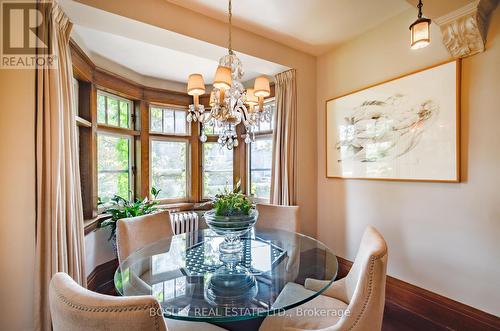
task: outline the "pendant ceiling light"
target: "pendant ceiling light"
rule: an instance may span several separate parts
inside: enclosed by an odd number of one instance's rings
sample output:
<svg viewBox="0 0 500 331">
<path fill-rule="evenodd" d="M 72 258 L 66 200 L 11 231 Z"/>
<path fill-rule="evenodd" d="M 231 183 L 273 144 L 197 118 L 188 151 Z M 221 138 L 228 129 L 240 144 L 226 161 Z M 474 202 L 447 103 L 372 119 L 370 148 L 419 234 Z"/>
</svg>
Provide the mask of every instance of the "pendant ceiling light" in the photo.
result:
<svg viewBox="0 0 500 331">
<path fill-rule="evenodd" d="M 205 85 L 201 74 L 190 74 L 188 81 L 187 93 L 193 96 L 193 104 L 189 106 L 187 122 L 197 121 L 201 123 L 201 129 L 200 140 L 204 143 L 207 139 L 204 128 L 205 125 L 212 125 L 219 134 L 218 142 L 230 150 L 239 145 L 237 127 L 241 122 L 245 128 L 244 137 L 245 144 L 255 141 L 255 132 L 260 122 L 271 122 L 271 106 L 264 106 L 264 98 L 270 96 L 270 84 L 266 76 L 256 77 L 254 89 L 245 89 L 241 81 L 244 74 L 242 63 L 232 49 L 232 4 L 229 0 L 228 7 L 229 38 L 228 43 L 228 54 L 219 59 L 219 67 L 217 67 L 209 100 L 210 110 L 205 110 L 205 106 L 199 103 L 199 96 L 205 93 Z"/>
<path fill-rule="evenodd" d="M 418 10 L 418 17 L 415 22 L 411 24 L 409 28 L 411 33 L 411 46 L 410 44 L 411 49 L 418 49 L 426 47 L 430 44 L 430 29 L 431 19 L 426 18 L 422 17 L 422 10 L 423 4 L 421 0 L 420 0 L 417 6 Z"/>
</svg>

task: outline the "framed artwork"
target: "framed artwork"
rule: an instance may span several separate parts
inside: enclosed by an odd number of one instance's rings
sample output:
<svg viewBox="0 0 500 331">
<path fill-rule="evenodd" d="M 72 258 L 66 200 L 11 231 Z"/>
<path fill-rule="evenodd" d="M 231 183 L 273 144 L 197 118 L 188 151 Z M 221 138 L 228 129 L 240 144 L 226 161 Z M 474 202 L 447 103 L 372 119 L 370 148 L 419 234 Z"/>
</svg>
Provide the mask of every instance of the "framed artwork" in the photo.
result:
<svg viewBox="0 0 500 331">
<path fill-rule="evenodd" d="M 326 176 L 332 178 L 372 179 L 381 180 L 459 182 L 460 178 L 459 156 L 460 75 L 460 61 L 456 60 L 422 70 L 403 76 L 326 101 Z"/>
</svg>

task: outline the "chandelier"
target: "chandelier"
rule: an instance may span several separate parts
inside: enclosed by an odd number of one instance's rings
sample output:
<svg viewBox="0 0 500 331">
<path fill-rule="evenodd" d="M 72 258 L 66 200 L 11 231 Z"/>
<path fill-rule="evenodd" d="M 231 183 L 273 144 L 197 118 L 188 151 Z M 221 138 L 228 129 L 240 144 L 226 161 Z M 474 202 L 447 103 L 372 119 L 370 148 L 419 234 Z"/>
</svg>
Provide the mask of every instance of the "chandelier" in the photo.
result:
<svg viewBox="0 0 500 331">
<path fill-rule="evenodd" d="M 230 150 L 239 145 L 237 127 L 241 122 L 245 128 L 244 140 L 247 144 L 255 141 L 255 133 L 260 122 L 271 122 L 271 106 L 264 105 L 264 98 L 270 96 L 270 87 L 269 80 L 264 76 L 256 77 L 253 89 L 246 89 L 240 81 L 244 75 L 243 65 L 232 49 L 232 7 L 231 0 L 229 0 L 228 7 L 229 38 L 228 43 L 228 54 L 220 58 L 214 79 L 209 101 L 210 109 L 205 109 L 204 105 L 199 103 L 199 96 L 205 94 L 205 86 L 203 76 L 197 73 L 189 75 L 187 93 L 193 96 L 193 103 L 189 107 L 186 119 L 189 122 L 198 121 L 201 125 L 200 141 L 207 142 L 207 137 L 205 131 L 205 125 L 213 126 L 215 132 L 219 133 L 218 143 Z"/>
</svg>

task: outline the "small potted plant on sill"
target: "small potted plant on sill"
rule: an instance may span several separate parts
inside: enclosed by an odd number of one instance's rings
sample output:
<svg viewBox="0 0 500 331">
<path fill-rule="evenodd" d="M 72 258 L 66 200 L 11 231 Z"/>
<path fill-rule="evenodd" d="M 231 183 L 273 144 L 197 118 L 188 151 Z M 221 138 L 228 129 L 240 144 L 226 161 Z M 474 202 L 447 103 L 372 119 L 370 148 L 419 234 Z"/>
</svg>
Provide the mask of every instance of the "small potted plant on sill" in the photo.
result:
<svg viewBox="0 0 500 331">
<path fill-rule="evenodd" d="M 109 239 L 112 243 L 114 252 L 117 253 L 116 232 L 117 221 L 120 219 L 141 216 L 154 213 L 160 210 L 156 206 L 159 202 L 156 200 L 161 190 L 160 190 L 152 186 L 151 193 L 153 199 L 151 200 L 147 198 L 142 199 L 128 200 L 120 196 L 116 195 L 111 199 L 112 204 L 111 207 L 106 210 L 106 213 L 110 214 L 111 218 L 107 219 L 100 224 L 101 229 L 102 228 L 110 227 L 111 231 Z"/>
<path fill-rule="evenodd" d="M 242 248 L 240 237 L 250 231 L 257 221 L 258 213 L 249 197 L 246 196 L 240 192 L 236 192 L 230 193 L 226 190 L 223 194 L 216 195 L 213 204 L 213 208 L 204 214 L 205 220 L 209 228 L 219 235 L 224 236 L 224 241 L 219 247 L 221 254 L 237 254 L 241 252 Z"/>
</svg>

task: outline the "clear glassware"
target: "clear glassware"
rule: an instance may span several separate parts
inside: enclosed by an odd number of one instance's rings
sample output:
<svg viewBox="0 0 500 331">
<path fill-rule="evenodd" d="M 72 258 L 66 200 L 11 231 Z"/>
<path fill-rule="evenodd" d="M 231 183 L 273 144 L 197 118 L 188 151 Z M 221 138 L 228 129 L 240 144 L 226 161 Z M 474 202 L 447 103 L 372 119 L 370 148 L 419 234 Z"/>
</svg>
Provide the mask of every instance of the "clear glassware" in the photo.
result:
<svg viewBox="0 0 500 331">
<path fill-rule="evenodd" d="M 219 249 L 220 253 L 225 256 L 229 254 L 228 260 L 231 255 L 236 255 L 241 254 L 242 248 L 240 237 L 248 233 L 255 224 L 259 215 L 256 209 L 252 209 L 249 215 L 231 216 L 219 216 L 215 215 L 215 210 L 211 210 L 205 213 L 204 216 L 206 223 L 210 229 L 212 229 L 215 233 L 224 237 L 224 241 L 220 244 Z"/>
</svg>

